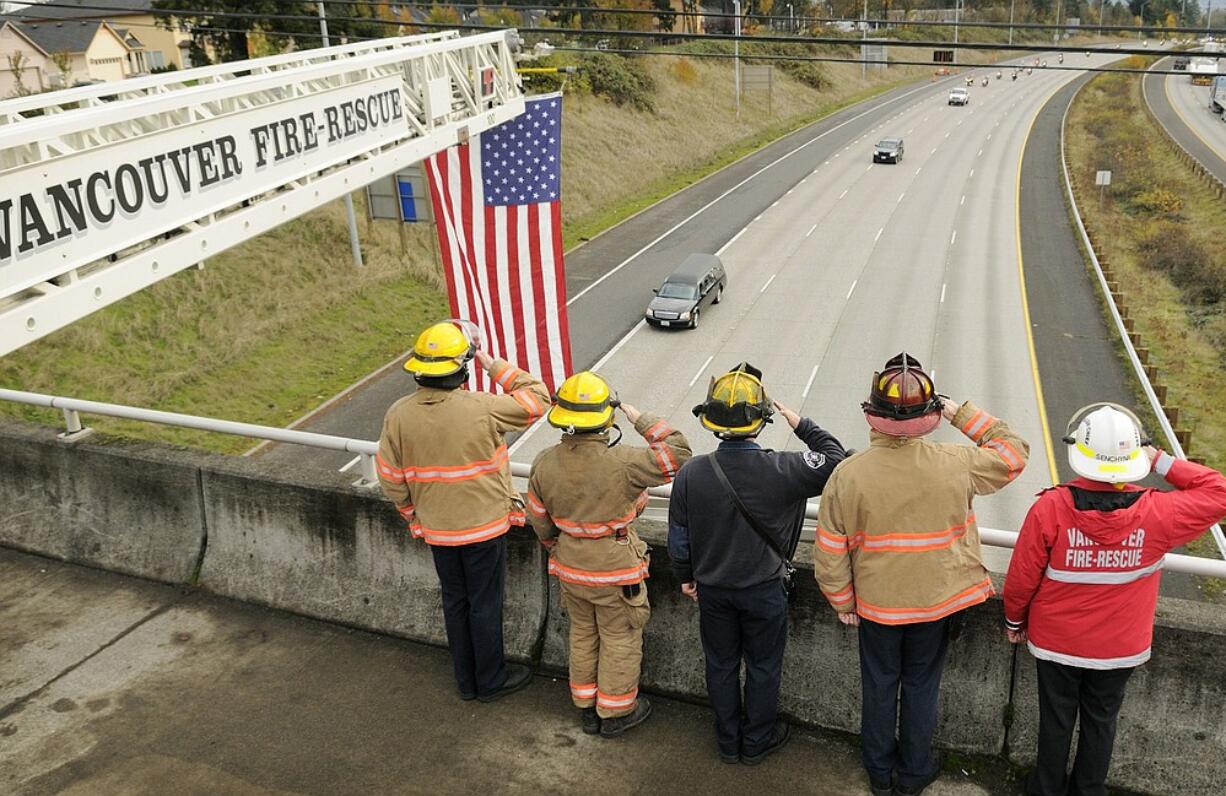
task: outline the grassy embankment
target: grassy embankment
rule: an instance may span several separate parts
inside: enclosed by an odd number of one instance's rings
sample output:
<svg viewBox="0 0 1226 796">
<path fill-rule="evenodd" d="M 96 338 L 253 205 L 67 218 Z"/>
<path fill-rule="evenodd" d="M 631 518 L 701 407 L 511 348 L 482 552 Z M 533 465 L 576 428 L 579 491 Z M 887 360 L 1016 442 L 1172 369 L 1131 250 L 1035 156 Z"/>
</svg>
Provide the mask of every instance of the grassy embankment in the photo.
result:
<svg viewBox="0 0 1226 796">
<path fill-rule="evenodd" d="M 403 253 L 394 223 L 361 224 L 366 267 L 353 267 L 339 201 L 208 260 L 203 270 L 184 272 L 0 360 L 0 386 L 274 425 L 285 425 L 407 348 L 414 334 L 429 321 L 449 314 L 427 227 L 411 225 Z M 920 66 L 871 71 L 864 82 L 856 64 L 824 64 L 778 75 L 770 116 L 764 94 L 745 94 L 741 119 L 734 119 L 729 61 L 658 57 L 612 61 L 612 85 L 624 87 L 628 67 L 644 102 L 635 103 L 584 78 L 568 86 L 564 123 L 564 235 L 568 248 L 781 135 L 844 106 L 931 72 Z M 87 422 L 105 432 L 235 452 L 250 446 L 248 440 L 94 417 Z M 59 413 L 0 402 L 0 413 L 56 424 Z M 897 50 L 895 58 L 919 60 L 931 53 Z"/>
<path fill-rule="evenodd" d="M 1092 229 L 1112 231 L 1099 237 L 1100 253 L 1107 257 L 1126 300 L 1127 309 L 1167 390 L 1167 405 L 1180 407 L 1180 426 L 1191 431 L 1191 453 L 1219 470 L 1226 469 L 1226 408 L 1219 398 L 1226 373 L 1226 245 L 1220 233 L 1226 226 L 1226 208 L 1175 154 L 1174 146 L 1146 112 L 1139 79 L 1123 75 L 1101 75 L 1081 90 L 1068 115 L 1067 143 L 1071 174 L 1081 213 Z M 1093 178 L 1097 169 L 1111 169 L 1113 176 L 1101 207 Z M 1214 544 L 1206 536 L 1193 545 L 1193 552 L 1210 552 Z"/>
</svg>

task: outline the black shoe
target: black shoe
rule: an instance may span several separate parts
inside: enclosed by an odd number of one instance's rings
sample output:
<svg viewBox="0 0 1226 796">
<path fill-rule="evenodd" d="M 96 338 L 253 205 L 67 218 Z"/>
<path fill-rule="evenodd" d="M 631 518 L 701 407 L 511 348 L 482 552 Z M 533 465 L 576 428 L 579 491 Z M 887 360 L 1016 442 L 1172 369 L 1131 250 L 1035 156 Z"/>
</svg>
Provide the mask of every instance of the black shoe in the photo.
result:
<svg viewBox="0 0 1226 796">
<path fill-rule="evenodd" d="M 870 791 L 873 796 L 894 796 L 895 792 L 894 786 L 892 781 L 887 781 L 883 783 L 874 781 L 870 779 Z"/>
<path fill-rule="evenodd" d="M 470 692 L 460 691 L 459 695 L 462 701 L 471 701 L 477 699 L 478 695 L 474 692 Z"/>
<path fill-rule="evenodd" d="M 481 695 L 477 697 L 482 703 L 490 703 L 523 689 L 532 681 L 532 671 L 528 667 L 516 664 L 507 664 L 507 679 L 501 688 L 489 694 Z"/>
<path fill-rule="evenodd" d="M 629 714 L 620 717 L 601 719 L 600 735 L 605 738 L 618 737 L 628 730 L 642 723 L 650 716 L 652 709 L 650 702 L 646 698 L 638 697 L 634 710 Z"/>
<path fill-rule="evenodd" d="M 719 751 L 719 759 L 726 764 L 738 764 L 741 762 L 741 758 L 739 754 L 735 754 L 729 755 Z"/>
<path fill-rule="evenodd" d="M 581 724 L 582 730 L 585 734 L 592 735 L 600 734 L 602 721 L 598 715 L 596 710 L 593 706 L 592 708 L 581 709 Z"/>
<path fill-rule="evenodd" d="M 771 739 L 767 747 L 757 754 L 751 755 L 742 754 L 740 758 L 741 763 L 752 766 L 760 763 L 769 755 L 786 745 L 790 738 L 790 726 L 786 721 L 778 720 L 772 730 Z"/>
</svg>

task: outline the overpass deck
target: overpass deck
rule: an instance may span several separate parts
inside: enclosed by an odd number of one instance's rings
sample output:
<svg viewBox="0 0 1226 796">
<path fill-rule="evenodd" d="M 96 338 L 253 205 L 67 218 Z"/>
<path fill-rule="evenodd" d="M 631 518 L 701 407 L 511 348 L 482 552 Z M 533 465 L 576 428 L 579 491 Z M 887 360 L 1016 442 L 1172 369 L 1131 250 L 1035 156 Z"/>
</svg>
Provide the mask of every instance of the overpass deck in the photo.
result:
<svg viewBox="0 0 1226 796">
<path fill-rule="evenodd" d="M 0 549 L 0 782 L 0 792 L 28 795 L 163 792 L 172 781 L 178 794 L 397 793 L 498 793 L 510 791 L 612 793 L 800 792 L 831 796 L 867 792 L 854 744 L 842 736 L 801 731 L 783 751 L 757 768 L 723 765 L 715 755 L 710 715 L 704 707 L 652 696 L 656 713 L 648 723 L 617 741 L 582 735 L 563 680 L 542 675 L 525 691 L 490 705 L 459 701 L 445 651 L 158 584 Z M 965 761 L 927 792 L 937 796 L 960 796 L 1004 792 L 1000 770 L 975 770 Z"/>
</svg>

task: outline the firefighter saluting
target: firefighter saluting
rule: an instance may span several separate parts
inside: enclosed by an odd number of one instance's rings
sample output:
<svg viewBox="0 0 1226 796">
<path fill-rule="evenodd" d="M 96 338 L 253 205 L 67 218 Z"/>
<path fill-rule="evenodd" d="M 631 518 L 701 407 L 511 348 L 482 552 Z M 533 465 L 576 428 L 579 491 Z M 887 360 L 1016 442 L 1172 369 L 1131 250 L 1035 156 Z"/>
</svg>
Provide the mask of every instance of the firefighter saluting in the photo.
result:
<svg viewBox="0 0 1226 796">
<path fill-rule="evenodd" d="M 502 615 L 507 556 L 506 535 L 512 525 L 524 525 L 525 517 L 510 478 L 505 432 L 524 430 L 543 415 L 548 403 L 548 391 L 540 379 L 479 349 L 464 322 L 445 322 L 427 328 L 418 338 L 405 368 L 417 381 L 418 391 L 397 401 L 386 414 L 378 448 L 377 465 L 382 490 L 394 502 L 414 537 L 429 543 L 441 588 L 445 627 L 461 699 L 490 702 L 526 686 L 532 677 L 529 668 L 504 662 Z M 457 389 L 469 378 L 469 363 L 474 359 L 507 392 L 503 396 Z"/>
<path fill-rule="evenodd" d="M 638 697 L 643 628 L 651 614 L 644 580 L 648 575 L 648 549 L 632 525 L 647 503 L 647 488 L 670 482 L 691 453 L 687 439 L 662 419 L 617 401 L 607 383 L 595 373 L 583 372 L 569 377 L 559 388 L 547 421 L 564 432 L 561 442 L 539 454 L 532 467 L 527 498 L 529 514 L 541 542 L 550 549 L 549 572 L 559 579 L 562 605 L 570 621 L 569 679 L 573 703 L 580 709 L 583 732 L 613 738 L 646 720 L 652 709 L 647 699 Z M 609 442 L 616 408 L 620 410 L 648 443 L 647 447 L 615 447 L 620 438 Z"/>
</svg>

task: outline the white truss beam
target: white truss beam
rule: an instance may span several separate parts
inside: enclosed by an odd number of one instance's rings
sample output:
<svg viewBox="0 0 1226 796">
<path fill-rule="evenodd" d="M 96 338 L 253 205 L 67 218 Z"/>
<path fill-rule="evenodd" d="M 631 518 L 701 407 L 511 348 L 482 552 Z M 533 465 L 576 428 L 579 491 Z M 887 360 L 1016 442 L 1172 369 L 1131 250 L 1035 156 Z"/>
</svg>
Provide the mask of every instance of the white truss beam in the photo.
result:
<svg viewBox="0 0 1226 796">
<path fill-rule="evenodd" d="M 316 50 L 285 56 L 138 79 L 113 102 L 98 101 L 121 93 L 96 86 L 45 95 L 36 106 L 29 98 L 0 103 L 0 190 L 0 356 L 175 273 L 523 112 L 523 97 L 513 63 L 510 30 L 465 37 L 452 32 Z"/>
</svg>

